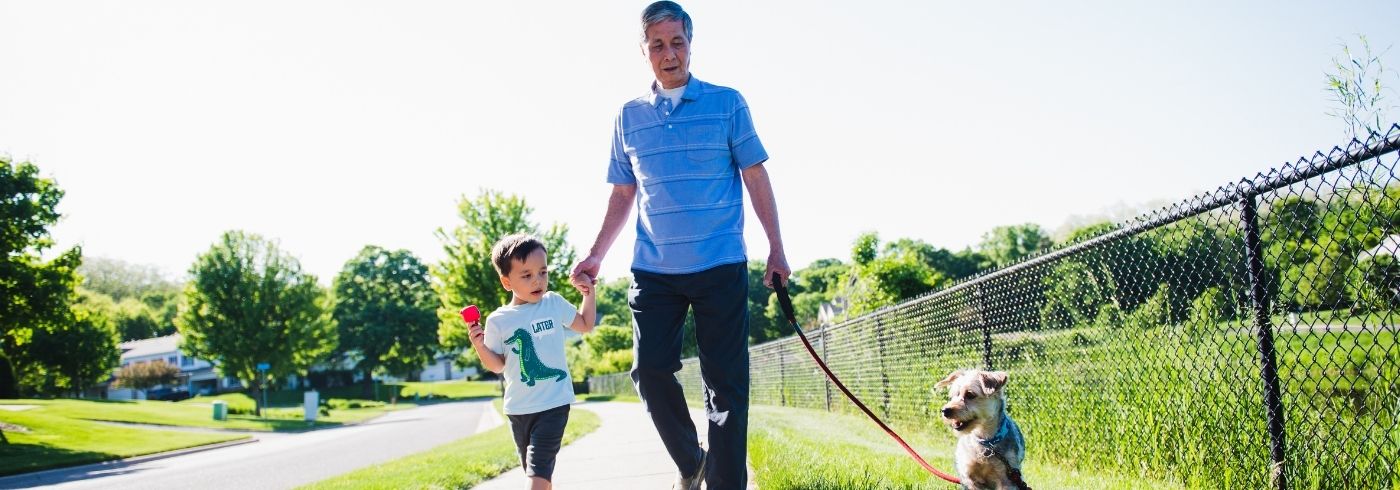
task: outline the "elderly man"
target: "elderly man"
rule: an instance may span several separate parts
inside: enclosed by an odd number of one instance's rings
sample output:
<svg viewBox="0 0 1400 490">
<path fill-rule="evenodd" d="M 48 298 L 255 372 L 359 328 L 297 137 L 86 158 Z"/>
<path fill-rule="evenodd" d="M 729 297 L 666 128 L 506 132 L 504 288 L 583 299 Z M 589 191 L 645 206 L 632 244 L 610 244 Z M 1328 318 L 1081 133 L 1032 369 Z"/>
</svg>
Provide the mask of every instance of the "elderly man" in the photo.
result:
<svg viewBox="0 0 1400 490">
<path fill-rule="evenodd" d="M 634 279 L 628 299 L 634 315 L 635 359 L 631 377 L 679 473 L 675 488 L 696 490 L 704 480 L 710 489 L 745 488 L 749 381 L 748 364 L 747 260 L 743 234 L 744 211 L 742 189 L 746 187 L 770 245 L 764 282 L 768 287 L 774 272 L 785 282 L 791 272 L 784 254 L 774 197 L 764 163 L 769 159 L 753 127 L 745 100 L 736 90 L 697 80 L 689 71 L 693 27 L 690 16 L 675 2 L 661 1 L 650 5 L 642 12 L 643 52 L 656 78 L 647 94 L 624 105 L 617 117 L 607 180 L 613 188 L 601 230 L 587 257 L 574 267 L 574 276 L 585 281 L 596 277 L 602 260 L 635 205 L 638 213 L 632 270 Z M 693 309 L 708 422 L 708 452 L 701 448 L 675 373 L 679 370 L 683 326 L 687 311 Z"/>
</svg>

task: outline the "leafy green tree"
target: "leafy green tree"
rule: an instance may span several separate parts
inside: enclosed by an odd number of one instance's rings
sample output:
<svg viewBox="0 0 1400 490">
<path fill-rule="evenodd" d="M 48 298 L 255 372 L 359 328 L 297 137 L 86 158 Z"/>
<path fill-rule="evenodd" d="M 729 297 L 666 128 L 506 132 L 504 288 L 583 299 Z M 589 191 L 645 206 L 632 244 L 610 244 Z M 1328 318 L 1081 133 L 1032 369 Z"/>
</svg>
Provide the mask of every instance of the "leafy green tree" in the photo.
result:
<svg viewBox="0 0 1400 490">
<path fill-rule="evenodd" d="M 382 368 L 393 375 L 405 377 L 431 360 L 438 347 L 436 310 L 438 303 L 430 283 L 427 266 L 407 250 L 389 250 L 375 246 L 366 246 L 353 258 L 348 261 L 333 281 L 334 301 L 333 315 L 338 325 L 339 352 L 356 359 L 355 368 L 364 373 L 366 382 L 364 386 L 366 398 L 373 398 L 372 376 L 375 370 Z"/>
<path fill-rule="evenodd" d="M 853 249 L 854 270 L 857 277 L 856 283 L 845 291 L 851 303 L 850 314 L 858 315 L 900 302 L 930 291 L 947 282 L 946 278 L 923 262 L 914 254 L 888 254 L 869 256 L 869 250 L 878 250 L 878 235 L 867 233 L 858 238 Z"/>
<path fill-rule="evenodd" d="M 483 318 L 496 308 L 510 301 L 510 292 L 503 289 L 490 258 L 491 247 L 501 238 L 516 233 L 529 233 L 538 237 L 546 245 L 550 269 L 550 288 L 575 304 L 582 298 L 569 283 L 568 275 L 576 257 L 575 251 L 567 240 L 567 226 L 556 224 L 543 234 L 537 225 L 530 220 L 532 210 L 522 198 L 488 190 L 469 200 L 464 197 L 458 201 L 458 215 L 462 222 L 450 231 L 439 229 L 437 235 L 445 250 L 445 258 L 432 267 L 433 285 L 441 302 L 437 311 L 439 341 L 446 348 L 460 351 L 471 346 L 467 328 L 460 318 L 459 311 L 464 305 L 475 304 L 481 309 Z M 471 353 L 457 357 L 457 364 L 467 367 L 480 367 L 479 359 Z"/>
<path fill-rule="evenodd" d="M 610 281 L 605 281 L 599 278 L 595 295 L 597 306 L 597 321 L 599 325 L 605 325 L 624 326 L 630 328 L 632 320 L 630 307 L 628 299 L 628 292 L 630 288 L 630 278 L 623 277 Z"/>
<path fill-rule="evenodd" d="M 127 298 L 141 299 L 144 295 L 157 292 L 178 293 L 179 285 L 165 278 L 155 266 L 132 264 L 121 260 L 103 257 L 86 257 L 78 270 L 83 277 L 83 287 L 89 290 L 108 295 L 118 302 Z"/>
<path fill-rule="evenodd" d="M 176 384 L 179 380 L 181 369 L 162 360 L 134 363 L 122 367 L 116 374 L 116 385 L 125 388 L 137 390 L 146 390 L 160 386 Z"/>
<path fill-rule="evenodd" d="M 757 260 L 750 260 L 748 264 L 748 302 L 747 309 L 749 316 L 749 340 L 752 345 L 783 337 L 793 333 L 791 326 L 779 317 L 768 316 L 767 309 L 771 296 L 776 302 L 776 291 L 764 285 L 765 262 Z"/>
<path fill-rule="evenodd" d="M 620 350 L 630 350 L 633 346 L 633 333 L 631 327 L 613 326 L 598 326 L 590 335 L 584 336 L 583 340 L 592 352 L 600 354 Z"/>
<path fill-rule="evenodd" d="M 35 330 L 29 356 L 50 368 L 51 385 L 47 388 L 70 392 L 79 397 L 91 386 L 108 378 L 119 361 L 118 339 L 115 325 L 104 307 L 85 302 L 81 296 L 72 307 L 66 319 Z"/>
<path fill-rule="evenodd" d="M 983 238 L 978 247 L 978 252 L 987 257 L 997 267 L 1004 267 L 1040 253 L 1050 250 L 1054 245 L 1053 241 L 1048 233 L 1038 225 L 1031 223 L 1017 225 L 999 226 L 984 234 Z"/>
<path fill-rule="evenodd" d="M 158 313 L 154 311 L 145 303 L 135 298 L 129 297 L 123 299 L 114 305 L 114 320 L 122 340 L 137 340 L 165 336 L 175 333 L 173 320 L 168 322 L 158 317 Z"/>
<path fill-rule="evenodd" d="M 793 272 L 789 282 L 789 293 L 793 303 L 794 312 L 798 323 L 806 328 L 813 328 L 817 327 L 820 308 L 823 303 L 833 302 L 844 289 L 851 278 L 851 266 L 836 259 L 821 259 L 814 262 L 807 267 Z M 770 296 L 764 312 L 773 322 L 787 324 L 787 320 L 783 315 L 776 294 Z"/>
<path fill-rule="evenodd" d="M 990 259 L 981 254 L 968 249 L 955 253 L 943 248 L 933 246 L 920 240 L 906 238 L 902 238 L 886 245 L 884 253 L 890 255 L 902 255 L 911 254 L 934 270 L 951 280 L 958 280 L 973 276 L 985 270 L 991 264 Z"/>
<path fill-rule="evenodd" d="M 55 209 L 64 192 L 50 179 L 39 177 L 39 168 L 28 162 L 13 163 L 8 157 L 0 157 L 0 352 L 11 360 L 15 380 L 26 379 L 44 369 L 28 359 L 27 348 L 37 330 L 66 321 L 70 315 L 69 307 L 78 278 L 75 271 L 81 262 L 81 250 L 75 247 L 59 254 L 49 261 L 42 260 L 43 252 L 54 245 L 48 230 L 61 217 Z M 0 387 L 0 392 L 17 392 L 18 385 Z"/>
<path fill-rule="evenodd" d="M 1041 325 L 1048 328 L 1067 328 L 1091 324 L 1098 315 L 1101 307 L 1112 302 L 1115 292 L 1115 283 L 1102 274 L 1095 274 L 1089 265 L 1079 260 L 1068 260 L 1060 263 L 1043 279 L 1046 301 L 1041 305 L 1040 314 Z"/>
<path fill-rule="evenodd" d="M 329 299 L 313 275 L 302 272 L 299 262 L 271 242 L 257 235 L 238 231 L 229 231 L 197 258 L 190 271 L 191 281 L 185 289 L 186 305 L 176 322 L 183 339 L 183 348 L 187 355 L 213 361 L 224 375 L 232 375 L 250 385 L 256 396 L 266 381 L 257 368 L 259 362 L 270 365 L 265 375 L 275 379 L 304 372 L 313 364 L 326 358 L 337 346 L 336 328 L 329 316 Z M 260 404 L 254 413 L 260 415 Z"/>
</svg>

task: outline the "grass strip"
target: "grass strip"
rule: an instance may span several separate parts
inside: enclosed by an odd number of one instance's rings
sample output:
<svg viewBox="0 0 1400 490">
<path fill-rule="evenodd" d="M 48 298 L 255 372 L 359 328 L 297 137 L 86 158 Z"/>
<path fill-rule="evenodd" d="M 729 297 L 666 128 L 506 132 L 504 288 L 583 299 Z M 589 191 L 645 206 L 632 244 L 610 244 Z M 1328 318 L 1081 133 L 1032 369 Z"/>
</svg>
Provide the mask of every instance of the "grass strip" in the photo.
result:
<svg viewBox="0 0 1400 490">
<path fill-rule="evenodd" d="M 27 410 L 14 412 L 0 410 L 0 420 L 9 425 L 22 427 L 24 431 L 6 430 L 4 435 L 9 444 L 0 443 L 0 475 L 9 475 L 99 462 L 175 450 L 233 440 L 246 439 L 246 435 L 153 430 L 114 426 L 75 418 L 46 411 L 43 406 Z"/>
<path fill-rule="evenodd" d="M 899 489 L 949 489 L 951 485 L 927 473 L 886 434 L 864 417 L 827 413 L 823 411 L 765 406 L 752 406 L 749 439 L 750 461 L 755 470 L 758 486 L 766 490 L 804 489 L 813 490 L 864 488 Z M 1108 468 L 1068 468 L 1039 462 L 1032 451 L 1028 456 L 1024 469 L 1027 483 L 1037 489 L 1170 489 L 1182 487 L 1169 483 L 1115 475 Z M 939 425 L 937 433 L 900 430 L 901 435 L 935 467 L 951 474 L 957 474 L 952 462 L 955 440 L 951 433 Z"/>
</svg>

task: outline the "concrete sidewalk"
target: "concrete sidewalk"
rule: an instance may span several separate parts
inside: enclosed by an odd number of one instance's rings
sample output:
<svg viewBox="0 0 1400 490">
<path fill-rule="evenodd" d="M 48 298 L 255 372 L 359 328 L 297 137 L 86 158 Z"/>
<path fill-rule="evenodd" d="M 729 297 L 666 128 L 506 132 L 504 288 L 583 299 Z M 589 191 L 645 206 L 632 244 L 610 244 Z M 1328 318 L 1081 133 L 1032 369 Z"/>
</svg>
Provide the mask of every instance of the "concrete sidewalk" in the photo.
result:
<svg viewBox="0 0 1400 490">
<path fill-rule="evenodd" d="M 563 490 L 670 489 L 676 477 L 676 469 L 666 452 L 649 417 L 640 403 L 618 402 L 587 402 L 574 405 L 575 410 L 587 410 L 598 415 L 601 423 L 598 429 L 560 450 L 553 481 L 555 488 Z M 472 488 L 483 490 L 518 490 L 529 487 L 522 469 L 516 468 L 496 478 Z M 706 420 L 703 410 L 691 409 L 691 416 L 700 432 L 701 440 L 705 439 Z M 756 489 L 751 470 L 749 489 Z"/>
</svg>

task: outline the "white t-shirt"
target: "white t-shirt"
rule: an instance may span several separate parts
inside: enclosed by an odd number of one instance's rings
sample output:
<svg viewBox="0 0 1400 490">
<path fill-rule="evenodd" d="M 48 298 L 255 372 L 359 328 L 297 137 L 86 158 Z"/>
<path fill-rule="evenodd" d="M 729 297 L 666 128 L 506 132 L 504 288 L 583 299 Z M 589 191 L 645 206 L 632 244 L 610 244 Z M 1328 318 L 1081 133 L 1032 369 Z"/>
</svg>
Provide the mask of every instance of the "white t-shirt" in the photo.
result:
<svg viewBox="0 0 1400 490">
<path fill-rule="evenodd" d="M 484 344 L 490 350 L 505 357 L 504 376 L 505 385 L 503 411 L 511 416 L 540 412 L 572 403 L 575 397 L 565 355 L 565 340 L 577 334 L 569 329 L 577 313 L 575 307 L 557 293 L 547 292 L 538 303 L 502 306 L 491 313 L 486 320 Z"/>
</svg>

